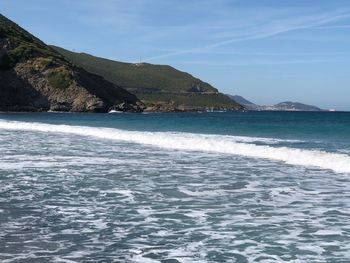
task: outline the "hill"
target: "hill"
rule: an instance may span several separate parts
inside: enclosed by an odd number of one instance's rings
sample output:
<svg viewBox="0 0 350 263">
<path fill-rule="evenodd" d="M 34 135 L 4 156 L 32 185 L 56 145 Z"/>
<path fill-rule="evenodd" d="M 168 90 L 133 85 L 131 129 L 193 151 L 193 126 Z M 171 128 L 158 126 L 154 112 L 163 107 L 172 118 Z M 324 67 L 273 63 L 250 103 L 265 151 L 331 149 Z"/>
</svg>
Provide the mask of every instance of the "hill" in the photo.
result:
<svg viewBox="0 0 350 263">
<path fill-rule="evenodd" d="M 241 106 L 223 94 L 209 84 L 200 80 L 187 73 L 178 70 L 170 66 L 164 65 L 156 65 L 145 63 L 136 64 L 120 62 L 93 56 L 85 53 L 78 53 L 69 51 L 59 47 L 51 46 L 53 48 L 75 64 L 85 69 L 90 72 L 103 76 L 105 79 L 114 83 L 134 94 L 149 106 L 148 110 L 190 110 L 214 108 L 215 109 L 225 109 L 234 110 L 241 109 Z"/>
<path fill-rule="evenodd" d="M 246 110 L 253 111 L 258 111 L 263 110 L 263 106 L 257 105 L 248 100 L 243 97 L 239 95 L 226 95 L 228 96 L 233 100 L 242 105 Z"/>
<path fill-rule="evenodd" d="M 304 104 L 297 102 L 283 102 L 273 105 L 258 105 L 253 103 L 241 96 L 237 95 L 228 95 L 229 97 L 239 103 L 245 107 L 245 109 L 253 111 L 323 111 L 323 110 L 315 106 Z"/>
<path fill-rule="evenodd" d="M 32 35 L 7 18 L 0 14 L 0 111 L 43 111 L 52 110 L 82 112 L 105 112 L 111 109 L 130 111 L 140 111 L 142 106 L 136 96 L 96 75 L 76 66 L 66 59 L 60 54 L 37 38 Z"/>
<path fill-rule="evenodd" d="M 255 104 L 247 100 L 243 97 L 238 95 L 226 95 L 236 102 L 242 105 L 255 105 Z"/>
<path fill-rule="evenodd" d="M 312 105 L 303 104 L 298 102 L 291 102 L 287 101 L 289 102 L 282 102 L 272 106 L 265 106 L 267 111 L 268 110 L 287 111 L 322 111 L 322 109 Z"/>
</svg>

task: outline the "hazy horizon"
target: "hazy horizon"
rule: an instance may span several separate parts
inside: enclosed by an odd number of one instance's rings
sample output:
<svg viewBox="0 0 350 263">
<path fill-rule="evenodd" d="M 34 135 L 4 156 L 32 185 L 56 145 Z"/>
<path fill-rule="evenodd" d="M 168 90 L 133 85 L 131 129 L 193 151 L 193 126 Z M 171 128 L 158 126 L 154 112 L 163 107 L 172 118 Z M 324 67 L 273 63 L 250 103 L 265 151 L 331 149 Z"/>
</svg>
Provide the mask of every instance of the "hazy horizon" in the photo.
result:
<svg viewBox="0 0 350 263">
<path fill-rule="evenodd" d="M 314 105 L 325 109 L 350 110 L 350 73 L 350 3 L 345 0 L 331 1 L 319 0 L 315 6 L 315 1 L 287 1 L 265 0 L 261 1 L 191 0 L 186 2 L 153 0 L 149 1 L 134 0 L 130 1 L 111 0 L 91 1 L 70 1 L 66 0 L 51 2 L 40 0 L 27 1 L 21 0 L 5 0 L 0 3 L 1 13 L 47 43 L 78 52 L 85 52 L 97 56 L 128 62 L 146 62 L 156 64 L 168 64 L 202 79 L 217 88 L 223 93 L 242 96 L 256 104 L 273 104 L 285 101 L 294 101 Z"/>
</svg>

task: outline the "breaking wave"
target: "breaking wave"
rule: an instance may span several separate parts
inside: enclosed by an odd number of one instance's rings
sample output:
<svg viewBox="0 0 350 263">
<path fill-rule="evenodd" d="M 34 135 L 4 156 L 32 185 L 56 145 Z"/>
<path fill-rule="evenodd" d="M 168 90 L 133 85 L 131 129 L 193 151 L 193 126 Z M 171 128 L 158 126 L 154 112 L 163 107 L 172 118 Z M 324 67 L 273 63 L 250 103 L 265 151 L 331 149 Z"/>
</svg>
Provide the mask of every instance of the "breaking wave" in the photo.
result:
<svg viewBox="0 0 350 263">
<path fill-rule="evenodd" d="M 286 147 L 273 147 L 272 145 L 282 140 L 264 138 L 235 136 L 219 135 L 213 135 L 173 132 L 155 132 L 129 131 L 111 128 L 102 128 L 83 126 L 57 125 L 50 124 L 8 121 L 0 121 L 0 129 L 24 131 L 29 131 L 49 133 L 58 133 L 71 134 L 111 140 L 122 141 L 152 146 L 168 149 L 191 151 L 213 152 L 227 154 L 238 155 L 255 158 L 261 158 L 280 161 L 293 165 L 312 166 L 324 169 L 329 169 L 339 173 L 350 173 L 350 155 L 341 153 L 333 153 L 316 150 L 309 150 Z M 255 142 L 261 142 L 271 145 L 256 145 Z"/>
</svg>

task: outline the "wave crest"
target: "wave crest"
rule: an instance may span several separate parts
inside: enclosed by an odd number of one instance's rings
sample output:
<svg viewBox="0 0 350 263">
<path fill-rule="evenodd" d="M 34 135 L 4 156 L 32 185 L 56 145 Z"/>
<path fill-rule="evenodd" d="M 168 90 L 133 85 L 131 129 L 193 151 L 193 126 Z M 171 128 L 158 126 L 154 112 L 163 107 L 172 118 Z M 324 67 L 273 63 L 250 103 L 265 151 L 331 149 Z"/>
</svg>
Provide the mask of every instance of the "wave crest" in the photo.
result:
<svg viewBox="0 0 350 263">
<path fill-rule="evenodd" d="M 169 149 L 192 151 L 201 151 L 237 155 L 255 158 L 261 158 L 280 161 L 293 165 L 312 166 L 324 169 L 329 169 L 339 173 L 350 173 L 350 156 L 346 154 L 325 152 L 325 151 L 299 149 L 287 147 L 274 147 L 267 145 L 255 145 L 254 142 L 271 142 L 280 140 L 274 139 L 220 135 L 211 135 L 187 133 L 126 131 L 112 128 L 100 128 L 84 126 L 56 125 L 51 124 L 7 121 L 0 121 L 0 129 L 56 133 L 61 133 L 92 137 L 96 138 L 129 142 L 146 145 Z"/>
</svg>

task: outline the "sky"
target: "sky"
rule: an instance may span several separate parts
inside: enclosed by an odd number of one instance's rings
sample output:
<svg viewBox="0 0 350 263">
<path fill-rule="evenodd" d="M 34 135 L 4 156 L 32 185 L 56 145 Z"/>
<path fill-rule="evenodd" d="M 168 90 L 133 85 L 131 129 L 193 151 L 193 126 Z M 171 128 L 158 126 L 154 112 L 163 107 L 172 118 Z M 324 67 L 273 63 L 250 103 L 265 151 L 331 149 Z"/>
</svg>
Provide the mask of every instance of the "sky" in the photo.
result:
<svg viewBox="0 0 350 263">
<path fill-rule="evenodd" d="M 222 92 L 234 95 L 238 94 L 255 103 L 269 105 L 285 101 L 296 101 L 314 105 L 327 109 L 350 110 L 350 0 L 344 0 L 54 0 L 0 0 L 0 12 L 45 42 L 78 52 L 85 52 L 90 54 L 115 60 L 135 63 L 139 61 L 156 64 L 167 64 L 189 73 L 211 84 Z"/>
</svg>

